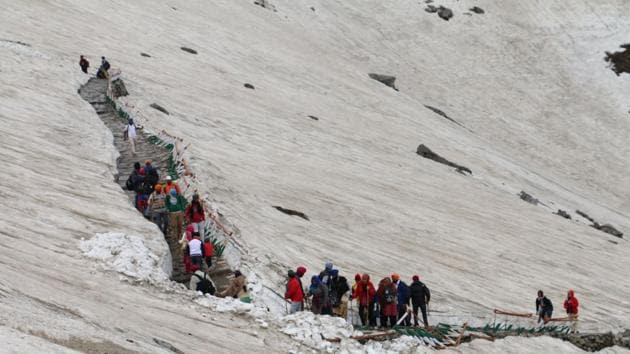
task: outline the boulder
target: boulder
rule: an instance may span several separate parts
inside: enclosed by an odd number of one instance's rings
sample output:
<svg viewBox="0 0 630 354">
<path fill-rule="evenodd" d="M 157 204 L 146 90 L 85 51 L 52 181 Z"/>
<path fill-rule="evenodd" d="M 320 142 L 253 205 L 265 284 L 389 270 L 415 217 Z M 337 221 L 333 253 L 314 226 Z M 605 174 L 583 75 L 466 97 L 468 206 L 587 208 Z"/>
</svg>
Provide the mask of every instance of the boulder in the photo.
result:
<svg viewBox="0 0 630 354">
<path fill-rule="evenodd" d="M 291 209 L 289 209 L 279 206 L 272 206 L 272 207 L 285 214 L 293 216 L 297 216 L 304 219 L 308 221 L 310 221 L 309 217 L 305 214 L 302 212 Z"/>
<path fill-rule="evenodd" d="M 115 80 L 111 82 L 112 93 L 115 98 L 116 98 L 129 95 L 128 94 L 128 92 L 125 86 L 123 81 L 120 78 Z"/>
<path fill-rule="evenodd" d="M 246 88 L 254 90 L 255 88 L 252 84 L 246 83 L 244 85 L 245 89 Z"/>
<path fill-rule="evenodd" d="M 163 107 L 156 103 L 153 103 L 149 106 L 167 115 L 170 115 L 170 113 Z"/>
<path fill-rule="evenodd" d="M 447 21 L 449 21 L 453 16 L 453 11 L 450 9 L 443 6 L 440 6 L 437 11 L 438 16 L 443 19 Z"/>
<path fill-rule="evenodd" d="M 442 157 L 423 144 L 420 144 L 417 149 L 417 154 L 423 157 L 445 165 L 455 168 L 457 172 L 464 174 L 468 174 L 472 175 L 472 171 L 468 168 L 450 161 Z"/>
<path fill-rule="evenodd" d="M 610 63 L 610 67 L 616 74 L 618 76 L 622 73 L 630 73 L 630 44 L 625 44 L 620 47 L 625 50 L 612 53 L 608 52 L 605 52 L 606 55 L 605 60 Z"/>
<path fill-rule="evenodd" d="M 526 191 L 521 191 L 518 195 L 522 200 L 529 203 L 533 205 L 537 205 L 541 202 L 540 201 L 531 195 L 525 192 Z"/>
<path fill-rule="evenodd" d="M 427 105 L 424 105 L 424 107 L 428 109 L 454 123 L 458 125 L 463 127 L 463 125 L 457 121 L 447 115 L 446 113 L 439 109 L 435 107 Z"/>
<path fill-rule="evenodd" d="M 152 56 L 146 53 L 143 52 L 139 54 L 142 56 L 145 57 L 150 57 Z"/>
<path fill-rule="evenodd" d="M 553 214 L 555 214 L 560 216 L 566 219 L 572 219 L 571 215 L 566 212 L 566 211 L 559 209 L 558 210 L 558 211 Z"/>
<path fill-rule="evenodd" d="M 194 54 L 198 54 L 196 50 L 186 47 L 181 47 L 181 51 L 182 50 L 189 53 Z"/>
<path fill-rule="evenodd" d="M 433 5 L 427 5 L 425 9 L 426 12 L 431 13 L 436 13 L 438 11 L 438 7 L 437 7 Z"/>
<path fill-rule="evenodd" d="M 368 76 L 374 80 L 378 81 L 387 86 L 392 88 L 397 91 L 399 91 L 398 90 L 395 85 L 396 76 L 385 75 L 373 73 L 369 73 Z"/>
<path fill-rule="evenodd" d="M 609 224 L 603 224 L 598 228 L 599 230 L 607 233 L 617 237 L 621 238 L 623 237 L 623 233 L 615 228 L 615 227 Z"/>
<path fill-rule="evenodd" d="M 475 6 L 469 9 L 472 12 L 479 14 L 483 14 L 486 12 L 483 9 L 477 6 Z"/>
</svg>

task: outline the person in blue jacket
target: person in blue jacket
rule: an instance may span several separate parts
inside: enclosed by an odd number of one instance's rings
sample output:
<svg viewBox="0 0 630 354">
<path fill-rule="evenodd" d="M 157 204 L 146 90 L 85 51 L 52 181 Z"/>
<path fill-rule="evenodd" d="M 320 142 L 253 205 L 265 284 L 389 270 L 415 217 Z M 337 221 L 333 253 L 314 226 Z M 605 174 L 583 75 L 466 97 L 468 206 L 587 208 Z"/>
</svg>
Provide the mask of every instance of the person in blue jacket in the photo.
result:
<svg viewBox="0 0 630 354">
<path fill-rule="evenodd" d="M 398 321 L 407 313 L 410 300 L 410 291 L 408 285 L 400 279 L 400 275 L 396 273 L 391 275 L 392 282 L 396 285 L 397 289 L 397 299 Z M 405 319 L 400 325 L 411 326 L 411 318 L 408 314 Z"/>
</svg>

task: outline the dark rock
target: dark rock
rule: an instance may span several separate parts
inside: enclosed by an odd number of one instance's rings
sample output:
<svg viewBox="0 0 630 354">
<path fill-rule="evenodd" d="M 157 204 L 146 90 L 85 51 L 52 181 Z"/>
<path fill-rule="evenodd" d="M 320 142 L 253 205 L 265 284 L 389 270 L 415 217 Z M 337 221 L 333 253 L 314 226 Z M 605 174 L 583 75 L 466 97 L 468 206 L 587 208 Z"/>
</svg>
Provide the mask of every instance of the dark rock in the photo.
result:
<svg viewBox="0 0 630 354">
<path fill-rule="evenodd" d="M 271 206 L 281 212 L 285 213 L 285 214 L 293 216 L 297 216 L 304 219 L 308 221 L 310 221 L 310 220 L 307 215 L 302 212 L 290 209 L 287 209 L 280 206 Z"/>
<path fill-rule="evenodd" d="M 576 210 L 576 213 L 581 216 L 585 218 L 591 222 L 594 223 L 596 223 L 594 219 L 592 218 L 587 214 L 579 210 Z"/>
<path fill-rule="evenodd" d="M 111 82 L 112 88 L 112 93 L 114 96 L 116 98 L 129 95 L 128 94 L 128 92 L 125 86 L 123 81 L 120 78 L 115 80 Z"/>
<path fill-rule="evenodd" d="M 146 57 L 150 57 L 152 56 L 146 53 L 142 53 L 144 52 L 140 53 L 141 56 Z"/>
<path fill-rule="evenodd" d="M 606 224 L 602 225 L 598 228 L 599 230 L 607 233 L 617 237 L 622 238 L 623 237 L 623 233 L 615 228 L 615 227 L 609 224 Z"/>
<path fill-rule="evenodd" d="M 157 344 L 166 349 L 174 353 L 180 354 L 184 354 L 184 352 L 174 346 L 170 343 L 161 339 L 153 338 L 153 341 Z"/>
<path fill-rule="evenodd" d="M 319 119 L 318 117 L 311 115 L 306 116 L 316 121 L 320 120 Z"/>
<path fill-rule="evenodd" d="M 392 88 L 397 91 L 399 90 L 395 87 L 395 83 L 396 77 L 388 75 L 377 74 L 373 73 L 369 73 L 368 76 L 373 79 L 382 83 L 387 86 Z"/>
<path fill-rule="evenodd" d="M 10 40 L 0 39 L 0 42 L 5 42 L 10 43 L 17 44 L 22 46 L 31 47 L 31 45 L 27 43 L 17 40 L 18 41 L 12 40 Z"/>
<path fill-rule="evenodd" d="M 625 44 L 620 47 L 625 51 L 614 52 L 616 53 L 605 52 L 606 54 L 605 60 L 610 63 L 610 67 L 616 74 L 618 76 L 622 73 L 630 73 L 630 44 Z"/>
<path fill-rule="evenodd" d="M 445 165 L 456 168 L 456 171 L 463 173 L 467 173 L 472 175 L 472 171 L 468 168 L 452 162 L 442 157 L 430 149 L 426 145 L 420 144 L 417 149 L 417 154 L 423 157 Z"/>
<path fill-rule="evenodd" d="M 126 339 L 126 341 L 130 343 L 134 343 L 134 340 L 130 339 Z"/>
<path fill-rule="evenodd" d="M 553 214 L 555 214 L 565 218 L 566 219 L 572 219 L 570 213 L 569 215 L 566 211 L 559 209 L 558 210 L 558 211 Z"/>
<path fill-rule="evenodd" d="M 194 54 L 198 54 L 196 50 L 186 47 L 181 47 L 181 51 L 182 50 L 189 53 Z"/>
<path fill-rule="evenodd" d="M 433 0 L 425 0 L 424 2 L 427 4 L 433 3 Z"/>
<path fill-rule="evenodd" d="M 432 5 L 427 5 L 427 7 L 425 9 L 426 12 L 431 13 L 435 13 L 439 10 L 438 9 L 436 6 Z"/>
<path fill-rule="evenodd" d="M 443 6 L 440 6 L 437 11 L 438 16 L 443 19 L 447 21 L 449 21 L 453 16 L 453 11 L 450 9 Z"/>
<path fill-rule="evenodd" d="M 268 0 L 255 0 L 254 3 L 254 4 L 262 7 L 263 8 L 271 10 L 275 12 L 277 12 L 277 11 L 274 5 L 270 4 Z"/>
<path fill-rule="evenodd" d="M 252 90 L 256 88 L 252 85 L 253 84 L 245 83 L 244 86 L 245 88 L 252 89 Z"/>
<path fill-rule="evenodd" d="M 310 7 L 310 9 L 314 12 L 317 10 L 313 7 Z"/>
<path fill-rule="evenodd" d="M 176 11 L 178 9 L 175 7 L 171 7 L 172 9 Z"/>
<path fill-rule="evenodd" d="M 541 202 L 539 200 L 535 198 L 531 195 L 523 191 L 521 191 L 518 195 L 522 200 L 527 202 L 533 205 L 537 205 Z"/>
<path fill-rule="evenodd" d="M 475 6 L 469 9 L 472 12 L 479 14 L 483 14 L 486 12 L 483 9 L 477 6 Z"/>
<path fill-rule="evenodd" d="M 427 105 L 424 105 L 425 107 L 426 108 L 441 116 L 454 123 L 458 125 L 463 127 L 463 125 L 457 121 L 448 116 L 446 113 L 439 109 L 435 107 Z"/>
<path fill-rule="evenodd" d="M 600 224 L 587 214 L 579 210 L 576 210 L 576 213 L 581 216 L 588 220 L 592 223 L 590 226 L 596 229 L 614 236 L 621 238 L 623 237 L 623 233 L 615 228 L 615 227 L 609 224 Z"/>
<path fill-rule="evenodd" d="M 149 106 L 167 115 L 171 115 L 170 114 L 165 108 L 161 106 L 156 103 L 153 103 Z"/>
</svg>

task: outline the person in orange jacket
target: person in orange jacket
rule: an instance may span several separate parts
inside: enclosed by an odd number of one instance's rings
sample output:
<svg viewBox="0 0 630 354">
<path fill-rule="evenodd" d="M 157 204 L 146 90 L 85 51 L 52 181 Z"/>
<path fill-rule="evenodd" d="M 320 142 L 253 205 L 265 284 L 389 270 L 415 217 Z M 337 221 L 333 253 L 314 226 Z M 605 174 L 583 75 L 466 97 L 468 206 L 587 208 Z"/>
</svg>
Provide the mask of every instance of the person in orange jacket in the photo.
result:
<svg viewBox="0 0 630 354">
<path fill-rule="evenodd" d="M 361 319 L 362 325 L 376 326 L 376 318 L 374 315 L 374 299 L 376 291 L 372 283 L 368 274 L 363 274 L 361 277 L 361 282 L 357 286 L 353 295 L 353 298 L 357 298 L 359 303 L 359 315 Z"/>
<path fill-rule="evenodd" d="M 294 312 L 302 311 L 302 307 L 304 296 L 303 290 L 298 279 L 296 273 L 292 270 L 288 270 L 288 277 L 289 279 L 286 286 L 285 299 L 289 300 L 291 304 L 289 310 L 289 314 L 296 313 Z"/>
</svg>

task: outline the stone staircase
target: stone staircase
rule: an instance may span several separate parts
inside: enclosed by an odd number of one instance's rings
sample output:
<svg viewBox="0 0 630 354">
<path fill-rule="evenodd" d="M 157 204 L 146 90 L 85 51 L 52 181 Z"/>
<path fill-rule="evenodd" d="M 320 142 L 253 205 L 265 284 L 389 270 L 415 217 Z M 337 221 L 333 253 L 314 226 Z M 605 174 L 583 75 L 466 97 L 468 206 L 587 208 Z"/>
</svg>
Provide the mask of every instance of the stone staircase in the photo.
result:
<svg viewBox="0 0 630 354">
<path fill-rule="evenodd" d="M 117 161 L 117 168 L 118 172 L 115 176 L 115 180 L 125 192 L 133 204 L 135 197 L 135 192 L 124 190 L 125 182 L 132 171 L 135 161 L 144 164 L 145 160 L 150 159 L 154 167 L 158 169 L 161 177 L 165 177 L 168 170 L 168 159 L 171 152 L 164 147 L 152 143 L 148 140 L 149 136 L 139 128 L 135 148 L 136 152 L 135 157 L 132 153 L 128 142 L 124 140 L 124 129 L 126 125 L 126 121 L 118 115 L 111 103 L 106 98 L 108 83 L 106 79 L 91 78 L 79 91 L 80 96 L 90 103 L 106 126 L 111 130 L 114 138 L 114 144 L 120 155 Z M 180 282 L 188 282 L 191 275 L 186 273 L 183 262 L 183 250 L 178 242 L 181 236 L 176 234 L 169 228 L 165 237 L 169 247 L 173 261 L 172 280 Z M 231 270 L 225 259 L 214 259 L 209 273 L 218 290 L 228 285 L 229 281 L 227 277 L 231 274 Z"/>
</svg>

